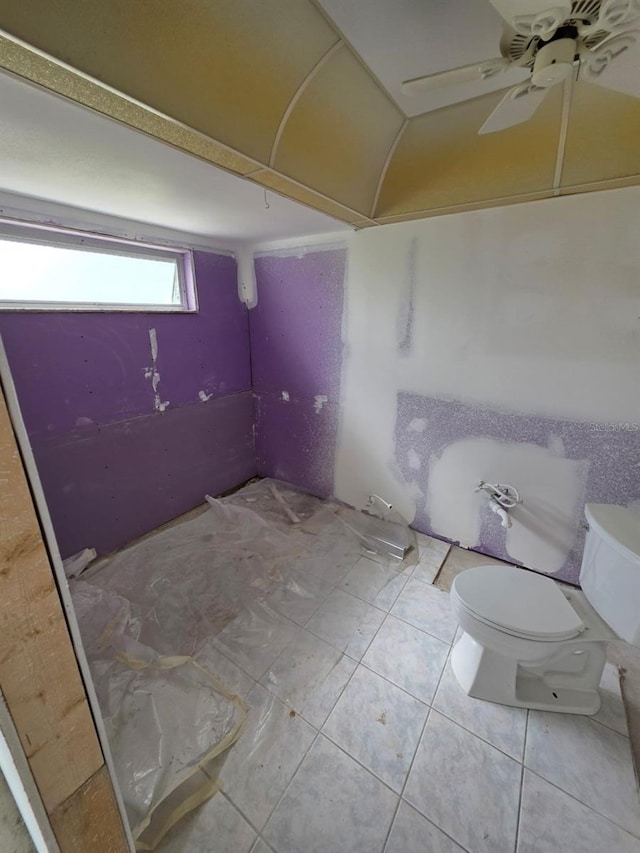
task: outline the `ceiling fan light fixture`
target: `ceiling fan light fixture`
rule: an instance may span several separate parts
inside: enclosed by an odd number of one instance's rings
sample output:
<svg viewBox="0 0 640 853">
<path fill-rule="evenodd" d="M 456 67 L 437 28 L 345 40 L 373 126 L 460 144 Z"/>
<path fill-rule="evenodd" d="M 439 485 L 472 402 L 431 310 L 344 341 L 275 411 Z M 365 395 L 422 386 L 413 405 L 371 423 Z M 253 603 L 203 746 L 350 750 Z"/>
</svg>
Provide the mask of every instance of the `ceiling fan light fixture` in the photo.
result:
<svg viewBox="0 0 640 853">
<path fill-rule="evenodd" d="M 577 41 L 573 38 L 567 37 L 553 40 L 542 46 L 536 54 L 531 80 L 532 84 L 539 88 L 548 88 L 567 79 L 572 72 L 577 49 Z"/>
</svg>

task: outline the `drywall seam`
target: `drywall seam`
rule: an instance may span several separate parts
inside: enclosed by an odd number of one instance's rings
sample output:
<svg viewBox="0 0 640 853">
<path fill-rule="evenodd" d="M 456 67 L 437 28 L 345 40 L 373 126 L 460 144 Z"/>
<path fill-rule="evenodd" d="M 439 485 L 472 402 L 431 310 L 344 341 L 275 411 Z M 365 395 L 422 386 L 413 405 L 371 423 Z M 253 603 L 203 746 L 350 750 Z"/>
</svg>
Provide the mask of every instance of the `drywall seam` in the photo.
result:
<svg viewBox="0 0 640 853">
<path fill-rule="evenodd" d="M 398 307 L 396 319 L 397 335 L 397 353 L 402 357 L 407 357 L 411 355 L 413 344 L 416 292 L 416 270 L 418 243 L 417 237 L 413 237 L 409 244 L 407 258 L 405 279 L 398 293 Z"/>
<path fill-rule="evenodd" d="M 374 217 L 382 187 L 391 161 L 399 143 L 405 131 L 409 124 L 409 120 L 406 117 L 390 147 L 380 173 L 374 197 L 370 211 L 370 217 Z"/>
<path fill-rule="evenodd" d="M 565 154 L 569 120 L 571 108 L 571 102 L 576 71 L 574 69 L 571 74 L 564 82 L 561 121 L 557 153 L 553 183 L 554 196 L 560 195 L 560 186 Z"/>
<path fill-rule="evenodd" d="M 67 624 L 105 762 L 108 769 L 124 831 L 131 853 L 135 853 L 135 847 L 107 736 L 101 711 L 83 644 L 61 557 L 38 470 L 20 408 L 16 390 L 3 342 L 0 335 L 0 378 L 12 425 L 20 451 L 34 501 L 59 595 L 62 602 Z"/>
<path fill-rule="evenodd" d="M 144 369 L 145 378 L 151 380 L 151 383 L 154 395 L 154 407 L 156 412 L 163 413 L 169 405 L 169 401 L 162 401 L 159 391 L 160 375 L 157 369 L 158 346 L 157 339 L 157 333 L 155 328 L 150 328 L 148 332 L 149 336 L 152 362 L 152 366 Z"/>
<path fill-rule="evenodd" d="M 324 54 L 311 69 L 307 74 L 292 97 L 282 117 L 275 136 L 273 142 L 269 160 L 269 166 L 273 168 L 275 161 L 280 140 L 289 119 L 298 101 L 306 89 L 317 74 L 322 68 L 334 55 L 339 50 L 345 45 L 343 39 L 338 39 Z"/>
</svg>

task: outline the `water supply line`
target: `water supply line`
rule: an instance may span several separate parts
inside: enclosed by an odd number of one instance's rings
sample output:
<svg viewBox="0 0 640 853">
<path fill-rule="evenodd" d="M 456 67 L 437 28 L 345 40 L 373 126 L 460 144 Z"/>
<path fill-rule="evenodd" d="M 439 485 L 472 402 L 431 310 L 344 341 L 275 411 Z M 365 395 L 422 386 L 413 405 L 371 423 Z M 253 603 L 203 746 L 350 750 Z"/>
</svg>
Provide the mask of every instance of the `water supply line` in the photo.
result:
<svg viewBox="0 0 640 853">
<path fill-rule="evenodd" d="M 370 494 L 365 509 L 369 514 L 375 515 L 383 519 L 386 519 L 392 510 L 392 504 L 375 494 Z"/>
<path fill-rule="evenodd" d="M 476 492 L 483 491 L 489 495 L 489 508 L 500 517 L 502 528 L 510 528 L 512 523 L 507 511 L 511 509 L 517 504 L 522 502 L 518 490 L 514 487 L 508 484 L 502 484 L 498 483 L 494 484 L 481 480 L 475 490 Z"/>
</svg>

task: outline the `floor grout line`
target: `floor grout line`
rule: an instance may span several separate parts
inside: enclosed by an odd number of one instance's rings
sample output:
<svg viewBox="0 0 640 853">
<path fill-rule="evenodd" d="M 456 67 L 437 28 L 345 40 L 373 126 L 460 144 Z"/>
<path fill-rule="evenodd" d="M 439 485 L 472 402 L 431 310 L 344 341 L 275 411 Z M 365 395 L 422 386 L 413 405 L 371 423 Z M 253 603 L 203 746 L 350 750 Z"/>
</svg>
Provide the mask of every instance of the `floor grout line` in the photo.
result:
<svg viewBox="0 0 640 853">
<path fill-rule="evenodd" d="M 429 636 L 442 642 L 451 647 L 453 646 L 454 641 L 455 637 L 450 641 L 444 639 L 432 633 L 427 631 L 423 628 L 418 626 L 411 622 L 407 619 L 400 616 L 396 613 L 390 611 L 389 614 L 394 617 L 417 630 L 421 631 Z"/>
<path fill-rule="evenodd" d="M 494 743 L 471 729 L 467 726 L 452 717 L 444 710 L 435 706 L 432 702 L 431 706 L 435 712 L 446 718 L 450 722 L 458 726 L 462 729 L 480 740 L 517 764 L 522 765 L 523 761 L 516 758 Z M 433 701 L 435 701 L 437 694 L 436 694 Z"/>
<path fill-rule="evenodd" d="M 434 722 L 433 712 L 439 714 L 451 723 L 511 760 L 520 764 L 520 774 L 516 814 L 516 823 L 513 853 L 517 853 L 522 841 L 522 822 L 525 815 L 524 796 L 525 770 L 546 784 L 569 797 L 575 802 L 609 824 L 632 838 L 640 837 L 640 833 L 634 833 L 581 799 L 533 770 L 526 765 L 527 749 L 533 736 L 530 730 L 531 711 L 527 708 L 524 727 L 524 735 L 520 760 L 449 715 L 448 711 L 434 707 L 451 659 L 451 655 L 457 634 L 457 630 L 451 641 L 447 641 L 392 611 L 405 591 L 410 580 L 415 580 L 424 586 L 431 586 L 449 597 L 447 592 L 436 587 L 434 582 L 445 563 L 448 555 L 444 555 L 442 563 L 433 580 L 427 581 L 414 575 L 421 565 L 421 559 L 411 566 L 411 571 L 404 571 L 393 568 L 372 558 L 366 554 L 360 553 L 338 581 L 334 583 L 318 575 L 309 573 L 309 578 L 324 582 L 330 590 L 320 601 L 315 609 L 302 624 L 281 613 L 270 604 L 268 605 L 283 622 L 295 626 L 294 634 L 257 679 L 250 673 L 216 646 L 213 646 L 218 654 L 251 680 L 251 692 L 257 685 L 277 703 L 288 711 L 294 706 L 272 691 L 269 686 L 262 683 L 276 664 L 297 642 L 303 631 L 336 652 L 339 656 L 329 673 L 318 683 L 315 676 L 304 681 L 305 671 L 301 681 L 293 677 L 294 689 L 300 683 L 304 689 L 307 683 L 315 686 L 311 694 L 301 701 L 303 706 L 316 691 L 320 689 L 330 675 L 342 661 L 346 661 L 345 668 L 348 673 L 348 666 L 353 663 L 353 669 L 344 682 L 335 692 L 327 691 L 328 700 L 326 704 L 329 710 L 319 726 L 309 721 L 301 711 L 295 711 L 303 722 L 312 731 L 306 736 L 311 738 L 309 744 L 294 764 L 292 772 L 281 781 L 286 783 L 281 794 L 263 822 L 260 831 L 223 789 L 222 793 L 225 799 L 242 818 L 257 836 L 250 846 L 251 851 L 261 840 L 269 849 L 277 852 L 277 848 L 271 846 L 264 838 L 263 833 L 278 810 L 310 753 L 319 743 L 321 738 L 332 745 L 395 796 L 397 800 L 380 850 L 386 850 L 391 836 L 398 821 L 400 807 L 403 802 L 425 820 L 462 849 L 468 849 L 445 831 L 414 804 L 405 799 L 406 790 L 430 722 Z M 360 667 L 371 673 L 426 707 L 426 715 L 417 737 L 416 744 L 398 793 L 393 787 L 336 741 L 324 729 L 358 673 Z M 447 646 L 446 658 L 435 683 L 435 688 L 430 701 L 415 695 L 409 690 L 377 671 L 369 664 L 365 663 L 364 659 L 386 625 L 391 621 L 389 617 L 393 618 L 426 636 Z M 358 635 L 359 628 L 367 621 L 359 621 L 351 633 L 350 644 L 354 638 L 364 640 L 364 649 L 358 658 L 312 631 L 307 626 L 335 590 L 354 599 L 383 614 L 382 620 L 369 636 L 367 632 Z M 360 596 L 341 586 L 363 559 L 368 559 L 385 572 L 393 572 L 375 596 L 380 596 L 399 577 L 403 577 L 404 581 L 391 603 L 384 607 Z M 593 721 L 608 731 L 612 731 L 629 740 L 629 737 L 605 722 L 589 717 Z M 329 610 L 328 615 L 333 616 L 341 627 L 343 623 L 342 614 Z M 318 563 L 320 564 L 326 555 L 319 549 Z M 343 676 L 341 672 L 335 680 L 339 686 Z M 370 752 L 366 752 L 365 759 L 370 760 Z M 515 799 L 515 790 L 512 789 L 511 799 Z M 334 568 L 343 563 L 337 559 Z M 426 808 L 430 807 L 428 802 L 422 804 Z M 385 652 L 388 647 L 383 643 Z M 367 611 L 369 617 L 373 611 Z M 325 561 L 325 565 L 330 566 L 329 562 Z M 415 588 L 419 594 L 419 586 Z M 359 742 L 353 747 L 358 748 Z M 271 714 L 270 707 L 267 715 Z"/>
<path fill-rule="evenodd" d="M 583 715 L 591 722 L 596 724 L 606 729 L 615 733 L 629 741 L 630 741 L 630 734 L 625 734 L 621 732 L 617 729 L 610 725 L 602 721 L 597 719 L 592 715 Z M 629 732 L 628 726 L 626 731 Z"/>
<path fill-rule="evenodd" d="M 400 685 L 393 681 L 387 676 L 380 673 L 371 666 L 362 660 L 358 665 L 390 684 L 392 686 L 406 694 L 417 701 L 431 708 L 435 699 L 436 693 L 434 693 L 432 699 L 429 703 L 424 699 L 410 692 L 407 688 Z"/>
<path fill-rule="evenodd" d="M 384 843 L 383 850 L 386 848 L 392 828 L 396 820 L 401 803 L 405 802 L 427 820 L 435 826 L 448 837 L 452 837 L 425 815 L 414 805 L 404 798 L 407 784 L 409 779 L 429 721 L 434 710 L 431 704 L 424 723 L 401 790 L 397 806 L 386 837 Z M 449 656 L 449 654 L 443 667 L 434 692 L 434 700 L 439 689 Z M 459 843 L 452 838 L 457 845 Z"/>
<path fill-rule="evenodd" d="M 267 827 L 271 819 L 285 796 L 304 761 L 320 736 L 320 732 L 316 729 L 316 734 L 309 746 L 304 753 L 295 768 L 289 780 L 282 793 L 269 813 L 259 834 L 262 838 L 262 834 Z"/>
<path fill-rule="evenodd" d="M 519 794 L 515 841 L 514 849 L 514 853 L 517 853 L 519 843 L 521 822 L 524 805 L 523 796 L 525 767 L 524 760 L 525 760 L 528 732 L 529 717 L 530 715 L 529 709 L 527 709 L 525 723 L 525 729 L 522 756 Z"/>
<path fill-rule="evenodd" d="M 636 838 L 640 839 L 640 832 L 637 834 L 628 829 L 609 816 L 598 810 L 591 805 L 570 792 L 566 790 L 556 783 L 551 781 L 525 764 L 524 769 L 544 782 L 550 785 L 558 791 L 567 796 L 609 823 L 624 832 L 632 838 Z"/>
</svg>

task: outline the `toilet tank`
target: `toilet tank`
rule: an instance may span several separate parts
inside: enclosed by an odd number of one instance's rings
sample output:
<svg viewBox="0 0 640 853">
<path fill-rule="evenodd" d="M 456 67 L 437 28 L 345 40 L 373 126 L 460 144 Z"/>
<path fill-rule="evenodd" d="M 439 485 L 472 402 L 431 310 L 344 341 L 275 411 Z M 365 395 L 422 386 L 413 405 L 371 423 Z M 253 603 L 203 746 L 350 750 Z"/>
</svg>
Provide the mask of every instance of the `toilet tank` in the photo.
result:
<svg viewBox="0 0 640 853">
<path fill-rule="evenodd" d="M 580 581 L 584 594 L 597 612 L 621 638 L 632 644 L 640 646 L 640 517 L 624 507 L 606 504 L 586 504 L 585 515 L 589 525 L 580 574 Z"/>
</svg>

